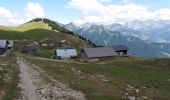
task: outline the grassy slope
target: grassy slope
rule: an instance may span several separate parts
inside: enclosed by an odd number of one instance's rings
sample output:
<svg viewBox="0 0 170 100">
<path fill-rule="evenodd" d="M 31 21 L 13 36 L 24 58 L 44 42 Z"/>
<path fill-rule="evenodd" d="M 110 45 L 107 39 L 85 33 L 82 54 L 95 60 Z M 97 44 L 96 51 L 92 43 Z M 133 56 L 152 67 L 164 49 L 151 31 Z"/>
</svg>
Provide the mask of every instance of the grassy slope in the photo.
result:
<svg viewBox="0 0 170 100">
<path fill-rule="evenodd" d="M 10 31 L 14 31 L 15 30 L 14 27 L 5 26 L 1 26 L 0 24 L 0 30 Z"/>
<path fill-rule="evenodd" d="M 55 40 L 56 41 L 64 39 L 66 39 L 72 42 L 80 45 L 85 43 L 85 42 L 78 38 L 71 35 L 65 34 L 60 32 L 56 32 L 51 30 L 47 30 L 50 29 L 50 28 L 46 26 L 47 25 L 41 22 L 33 22 L 28 24 L 22 25 L 20 26 L 15 28 L 12 30 L 6 30 L 11 27 L 7 27 L 3 29 L 1 29 L 2 27 L 0 29 L 0 39 L 7 39 L 20 40 L 27 39 L 32 40 L 39 41 L 47 37 L 49 37 Z M 23 31 L 21 31 L 21 30 L 25 30 Z M 18 30 L 19 30 L 20 30 L 19 32 Z"/>
<path fill-rule="evenodd" d="M 17 31 L 26 31 L 34 29 L 44 29 L 51 30 L 51 29 L 48 25 L 43 23 L 44 22 L 30 22 L 32 23 L 27 23 L 19 26 L 17 27 L 16 28 Z"/>
<path fill-rule="evenodd" d="M 19 80 L 19 74 L 18 76 L 19 71 L 17 66 L 15 57 L 5 57 L 4 59 L 4 57 L 0 59 L 0 64 L 7 64 L 7 67 L 6 67 L 0 65 L 1 70 L 0 73 L 0 78 L 1 76 L 0 83 L 0 98 L 2 98 L 2 100 L 15 100 L 15 99 L 17 96 L 19 92 L 18 86 Z M 3 72 L 2 70 L 3 68 Z"/>
<path fill-rule="evenodd" d="M 17 27 L 1 26 L 0 25 L 0 30 L 7 31 L 17 31 L 22 32 L 34 29 L 40 29 L 38 28 L 43 29 L 51 30 L 51 29 L 48 25 L 43 23 L 44 22 L 30 22 L 32 23 L 27 23 L 19 26 Z"/>
<path fill-rule="evenodd" d="M 40 60 L 28 59 L 31 62 L 37 65 L 44 70 L 51 76 L 65 83 L 68 83 L 70 87 L 74 88 L 75 89 L 83 91 L 88 99 L 89 100 L 116 100 L 120 99 L 123 94 L 126 98 L 125 93 L 127 93 L 131 96 L 135 96 L 140 98 L 144 96 L 148 97 L 148 100 L 169 100 L 170 98 L 170 59 L 149 59 L 127 58 L 122 58 L 116 61 L 113 61 L 103 62 L 100 64 L 95 63 L 85 64 L 77 63 L 73 62 L 67 63 L 57 62 L 53 62 Z M 139 88 L 139 93 L 135 92 L 137 88 L 138 90 Z M 132 89 L 129 87 L 133 87 Z M 109 81 L 104 81 L 107 80 Z M 130 89 L 132 90 L 127 90 Z"/>
<path fill-rule="evenodd" d="M 58 48 L 57 42 L 59 42 L 61 40 L 65 39 L 70 41 L 74 44 L 75 44 L 77 49 L 79 49 L 83 46 L 86 45 L 86 42 L 78 38 L 68 34 L 60 33 L 62 32 L 56 32 L 48 29 L 51 29 L 45 24 L 41 22 L 30 22 L 32 23 L 28 23 L 15 28 L 5 27 L 7 28 L 0 27 L 0 39 L 4 39 L 19 40 L 19 41 L 15 43 L 17 45 L 18 49 L 18 51 L 21 51 L 24 46 L 32 41 L 36 41 L 38 42 L 43 39 L 47 37 L 48 37 L 54 40 L 56 44 L 55 46 L 49 48 L 43 47 L 39 47 L 38 54 L 38 56 L 43 57 L 49 58 L 50 57 L 53 55 L 54 55 L 54 51 L 57 47 Z"/>
</svg>

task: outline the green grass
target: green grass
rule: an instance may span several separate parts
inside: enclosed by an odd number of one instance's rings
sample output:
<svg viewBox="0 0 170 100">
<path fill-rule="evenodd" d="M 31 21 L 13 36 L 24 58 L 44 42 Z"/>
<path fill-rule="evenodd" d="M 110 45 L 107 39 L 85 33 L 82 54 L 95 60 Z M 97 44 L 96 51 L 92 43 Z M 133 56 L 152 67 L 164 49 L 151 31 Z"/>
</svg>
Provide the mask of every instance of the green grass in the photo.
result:
<svg viewBox="0 0 170 100">
<path fill-rule="evenodd" d="M 55 54 L 55 50 L 60 47 L 57 45 L 53 45 L 55 46 L 48 47 L 44 47 L 40 46 L 38 52 L 37 56 L 40 57 L 46 58 L 50 58 L 53 57 L 53 59 L 55 55 L 53 54 Z"/>
<path fill-rule="evenodd" d="M 105 98 L 107 100 L 114 100 L 116 97 L 116 100 L 122 99 L 116 95 L 118 95 L 116 92 L 114 96 L 111 94 L 114 93 L 114 90 L 110 90 L 114 88 L 110 88 L 106 86 L 108 85 L 107 83 L 103 83 L 95 79 L 88 78 L 84 80 L 85 79 L 81 79 L 82 75 L 77 75 L 77 74 L 72 72 L 69 66 L 71 65 L 64 65 L 64 63 L 54 63 L 46 61 L 38 61 L 36 62 L 32 61 L 32 63 L 35 63 L 41 66 L 42 69 L 46 71 L 49 75 L 54 77 L 55 79 L 60 80 L 65 83 L 67 83 L 69 84 L 71 88 L 73 88 L 77 90 L 83 91 L 86 95 L 88 99 L 89 100 L 103 100 Z M 108 89 L 105 90 L 100 87 L 104 87 Z M 86 74 L 85 75 L 86 77 Z"/>
<path fill-rule="evenodd" d="M 52 39 L 56 41 L 54 42 L 59 42 L 57 41 L 62 40 L 64 39 L 68 40 L 74 44 L 78 47 L 84 46 L 82 45 L 86 43 L 86 42 L 82 40 L 77 37 L 67 34 L 59 32 L 52 31 L 50 27 L 46 26 L 48 25 L 42 22 L 30 22 L 32 23 L 27 23 L 17 27 L 10 27 L 0 26 L 0 39 L 6 39 L 17 40 L 21 40 L 25 39 L 39 41 L 47 37 L 51 38 Z"/>
<path fill-rule="evenodd" d="M 10 30 L 10 27 L 8 27 L 1 29 L 3 27 L 0 27 L 0 39 L 3 39 L 16 40 L 15 43 L 17 50 L 15 51 L 21 52 L 22 48 L 33 41 L 39 42 L 44 39 L 48 37 L 54 40 L 55 44 L 55 46 L 53 46 L 50 48 L 46 48 L 39 46 L 38 50 L 38 54 L 37 56 L 41 57 L 50 58 L 53 54 L 54 56 L 55 48 L 56 50 L 59 46 L 58 47 L 58 42 L 64 39 L 69 41 L 75 45 L 78 50 L 80 50 L 83 46 L 87 44 L 86 42 L 82 40 L 77 37 L 67 34 L 59 32 L 51 31 L 53 30 L 48 30 L 48 27 L 45 26 L 47 25 L 41 22 L 34 22 L 27 24 L 19 26 L 19 27 Z M 26 31 L 21 31 L 22 30 L 28 30 Z M 20 31 L 18 31 L 19 29 Z"/>
<path fill-rule="evenodd" d="M 115 61 L 109 61 L 103 62 L 104 64 L 91 63 L 89 64 L 82 64 L 75 62 L 66 63 L 37 60 L 32 60 L 30 59 L 28 60 L 37 65 L 44 70 L 51 76 L 52 76 L 56 79 L 69 84 L 70 87 L 79 90 L 83 91 L 85 93 L 88 100 L 108 100 L 121 99 L 121 97 L 120 93 L 126 93 L 126 92 L 130 94 L 138 97 L 145 96 L 149 97 L 150 100 L 160 99 L 169 100 L 170 98 L 170 65 L 170 59 L 149 59 L 127 58 L 120 58 L 119 60 Z M 131 91 L 127 91 L 128 85 L 132 85 L 135 89 L 139 89 L 141 91 L 138 93 L 134 93 L 135 90 Z M 105 77 L 108 81 L 101 81 L 101 79 L 96 76 L 101 75 Z M 71 70 L 71 68 L 73 68 L 77 70 L 83 72 L 80 74 Z M 94 76 L 93 78 L 90 76 Z"/>
<path fill-rule="evenodd" d="M 0 59 L 0 64 L 7 64 L 7 67 L 1 66 L 0 67 L 3 68 L 4 72 L 0 75 L 3 75 L 4 76 L 2 80 L 3 80 L 3 82 L 0 86 L 0 92 L 4 92 L 4 95 L 0 95 L 1 96 L 0 98 L 2 98 L 2 100 L 14 100 L 16 99 L 19 92 L 18 86 L 19 80 L 18 72 L 19 74 L 18 68 L 16 64 L 16 60 L 15 57 L 4 57 Z M 7 79 L 4 78 L 7 77 Z"/>
<path fill-rule="evenodd" d="M 16 28 L 17 31 L 26 31 L 34 29 L 44 29 L 51 30 L 51 28 L 46 24 L 42 22 L 30 22 L 32 23 L 28 23 L 21 25 L 17 27 Z"/>
<path fill-rule="evenodd" d="M 24 31 L 26 32 L 11 31 L 6 31 L 0 30 L 0 38 L 3 39 L 20 40 L 26 39 L 29 40 L 39 40 L 43 39 L 47 37 L 54 36 L 55 32 L 43 29 L 32 29 L 34 30 Z"/>
<path fill-rule="evenodd" d="M 15 29 L 15 27 L 3 26 L 0 25 L 0 30 L 9 31 L 14 31 Z"/>
<path fill-rule="evenodd" d="M 42 22 L 30 22 L 32 23 L 27 23 L 19 26 L 17 27 L 1 26 L 0 25 L 0 30 L 9 31 L 17 31 L 22 32 L 35 29 L 44 29 L 51 30 L 51 28 L 46 24 Z"/>
</svg>

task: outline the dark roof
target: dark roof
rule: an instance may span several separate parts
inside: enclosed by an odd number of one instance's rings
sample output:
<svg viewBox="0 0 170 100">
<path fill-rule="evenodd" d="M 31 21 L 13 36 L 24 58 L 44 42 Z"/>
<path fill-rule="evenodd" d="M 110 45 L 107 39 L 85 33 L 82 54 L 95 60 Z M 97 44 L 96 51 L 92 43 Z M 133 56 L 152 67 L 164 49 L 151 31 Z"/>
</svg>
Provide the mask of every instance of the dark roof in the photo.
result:
<svg viewBox="0 0 170 100">
<path fill-rule="evenodd" d="M 129 48 L 127 46 L 123 45 L 116 45 L 111 47 L 116 51 L 120 51 L 129 50 Z"/>
<path fill-rule="evenodd" d="M 96 58 L 109 57 L 116 56 L 116 53 L 113 48 L 109 47 L 101 47 L 99 48 L 84 48 L 83 50 L 89 59 L 90 58 Z"/>
<path fill-rule="evenodd" d="M 32 51 L 37 50 L 37 45 L 33 43 L 30 44 L 24 47 L 24 50 Z"/>
<path fill-rule="evenodd" d="M 0 48 L 0 55 L 3 55 L 6 51 L 6 49 L 2 48 Z"/>
</svg>

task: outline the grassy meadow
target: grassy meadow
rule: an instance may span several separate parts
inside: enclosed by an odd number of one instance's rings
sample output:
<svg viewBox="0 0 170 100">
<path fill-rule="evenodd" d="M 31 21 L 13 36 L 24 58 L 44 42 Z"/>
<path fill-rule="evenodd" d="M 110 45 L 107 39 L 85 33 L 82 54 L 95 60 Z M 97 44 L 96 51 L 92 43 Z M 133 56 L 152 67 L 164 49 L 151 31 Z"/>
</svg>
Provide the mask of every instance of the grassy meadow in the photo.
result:
<svg viewBox="0 0 170 100">
<path fill-rule="evenodd" d="M 89 100 L 117 100 L 126 99 L 130 96 L 133 96 L 139 99 L 158 100 L 169 100 L 170 98 L 170 59 L 154 59 L 124 58 L 120 58 L 116 61 L 108 61 L 97 63 L 92 63 L 70 62 L 66 63 L 62 62 L 55 62 L 39 60 L 37 59 L 27 58 L 28 61 L 38 66 L 42 69 L 48 74 L 54 78 L 68 84 L 71 88 L 82 91 L 86 94 L 86 98 Z"/>
<path fill-rule="evenodd" d="M 44 29 L 51 30 L 51 27 L 50 27 L 46 24 L 40 21 L 41 22 L 36 22 L 26 23 L 16 27 L 12 27 L 11 25 L 11 27 L 7 26 L 0 26 L 0 30 L 9 31 L 17 31 L 22 32 L 35 29 Z"/>
<path fill-rule="evenodd" d="M 0 100 L 14 100 L 16 99 L 19 92 L 18 84 L 19 82 L 19 75 L 18 77 L 19 72 L 16 62 L 16 58 L 14 57 L 4 57 L 0 59 Z"/>
</svg>

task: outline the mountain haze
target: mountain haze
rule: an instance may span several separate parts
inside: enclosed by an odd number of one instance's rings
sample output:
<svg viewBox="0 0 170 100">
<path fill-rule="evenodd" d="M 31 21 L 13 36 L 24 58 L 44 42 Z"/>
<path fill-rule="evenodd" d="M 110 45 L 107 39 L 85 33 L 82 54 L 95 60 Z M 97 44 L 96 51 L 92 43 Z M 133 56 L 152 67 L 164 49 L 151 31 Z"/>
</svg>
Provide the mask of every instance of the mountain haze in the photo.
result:
<svg viewBox="0 0 170 100">
<path fill-rule="evenodd" d="M 159 58 L 166 57 L 170 57 L 169 55 L 170 53 L 170 45 L 168 41 L 168 37 L 170 32 L 168 28 L 167 28 L 169 24 L 167 24 L 163 22 L 161 22 L 165 24 L 159 24 L 158 22 L 154 21 L 146 22 L 136 21 L 136 24 L 135 21 L 130 23 L 127 23 L 124 25 L 116 23 L 109 25 L 103 25 L 91 24 L 87 23 L 83 25 L 80 26 L 76 26 L 76 24 L 72 23 L 65 25 L 65 28 L 81 36 L 86 38 L 86 39 L 90 40 L 94 43 L 99 46 L 105 46 L 122 45 L 127 45 L 130 49 L 130 54 L 134 56 L 143 57 L 161 57 Z M 164 38 L 159 36 L 157 33 L 162 34 L 166 31 L 168 33 L 163 35 L 165 35 L 167 39 Z M 154 27 L 152 22 L 157 23 Z M 151 35 L 155 33 L 157 36 Z M 159 32 L 154 32 L 157 30 L 159 30 Z"/>
</svg>

